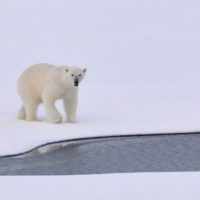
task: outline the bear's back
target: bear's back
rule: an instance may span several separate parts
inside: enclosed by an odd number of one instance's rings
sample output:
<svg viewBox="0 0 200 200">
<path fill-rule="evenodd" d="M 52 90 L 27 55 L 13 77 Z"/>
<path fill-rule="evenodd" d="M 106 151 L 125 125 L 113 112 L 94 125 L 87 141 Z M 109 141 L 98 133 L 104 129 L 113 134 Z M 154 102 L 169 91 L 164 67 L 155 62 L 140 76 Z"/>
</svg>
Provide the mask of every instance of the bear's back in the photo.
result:
<svg viewBox="0 0 200 200">
<path fill-rule="evenodd" d="M 38 99 L 41 95 L 42 91 L 45 84 L 46 79 L 48 76 L 50 71 L 56 67 L 57 66 L 49 64 L 43 63 L 39 63 L 41 64 L 36 64 L 31 66 L 24 71 L 21 75 L 18 80 L 18 89 L 19 93 L 24 93 L 25 90 L 27 92 L 25 93 L 30 93 L 30 95 L 38 96 Z"/>
</svg>

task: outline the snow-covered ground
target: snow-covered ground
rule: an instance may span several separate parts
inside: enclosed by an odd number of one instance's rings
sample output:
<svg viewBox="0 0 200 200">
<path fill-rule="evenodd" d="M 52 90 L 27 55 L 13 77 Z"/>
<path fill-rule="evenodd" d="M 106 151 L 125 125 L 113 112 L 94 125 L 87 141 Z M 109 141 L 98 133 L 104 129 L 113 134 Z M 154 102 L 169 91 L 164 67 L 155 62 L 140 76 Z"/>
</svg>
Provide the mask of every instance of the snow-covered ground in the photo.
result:
<svg viewBox="0 0 200 200">
<path fill-rule="evenodd" d="M 200 173 L 196 172 L 188 173 L 151 173 L 121 174 L 99 175 L 69 176 L 44 176 L 12 177 L 1 177 L 0 187 L 1 189 L 1 198 L 5 200 L 10 200 L 14 199 L 27 200 L 45 199 L 52 200 L 58 199 L 60 200 L 71 199 L 75 200 L 82 199 L 93 200 L 112 199 L 119 200 L 123 199 L 130 200 L 136 199 L 137 200 L 145 200 L 149 199 L 158 200 L 175 200 L 179 199 L 184 200 L 199 200 L 200 198 L 199 186 L 200 180 Z"/>
<path fill-rule="evenodd" d="M 124 0 L 107 0 L 97 1 L 87 0 L 83 1 L 77 0 L 60 0 L 56 1 L 38 0 L 31 1 L 19 0 L 15 2 L 4 0 L 0 2 L 0 78 L 1 82 L 0 89 L 1 93 L 0 102 L 0 155 L 18 153 L 27 150 L 40 144 L 57 140 L 102 135 L 170 132 L 191 131 L 200 131 L 200 80 L 199 76 L 200 70 L 200 2 L 195 0 L 189 1 L 183 0 L 167 1 L 145 0 L 140 1 Z M 86 78 L 80 87 L 80 99 L 78 113 L 79 124 L 50 124 L 45 121 L 45 116 L 42 106 L 38 115 L 42 121 L 36 122 L 28 122 L 20 121 L 15 118 L 21 103 L 16 91 L 16 81 L 21 72 L 28 66 L 39 62 L 47 62 L 55 64 L 63 64 L 83 66 L 88 69 Z M 58 107 L 62 108 L 59 103 Z"/>
<path fill-rule="evenodd" d="M 12 109 L 6 107 L 2 109 L 4 114 L 0 118 L 0 127 L 1 131 L 0 144 L 0 155 L 20 153 L 31 149 L 39 145 L 54 141 L 77 138 L 101 136 L 137 134 L 160 133 L 195 131 L 200 130 L 200 104 L 198 103 L 200 98 L 200 87 L 192 85 L 183 87 L 181 86 L 163 86 L 148 85 L 141 87 L 136 87 L 132 85 L 125 84 L 99 84 L 87 85 L 87 80 L 80 89 L 81 94 L 78 115 L 79 123 L 73 124 L 64 122 L 61 124 L 51 124 L 46 121 L 44 110 L 42 105 L 38 114 L 41 121 L 31 122 L 22 121 L 15 118 L 18 106 L 14 101 Z M 64 116 L 63 109 L 60 101 L 57 106 Z"/>
</svg>

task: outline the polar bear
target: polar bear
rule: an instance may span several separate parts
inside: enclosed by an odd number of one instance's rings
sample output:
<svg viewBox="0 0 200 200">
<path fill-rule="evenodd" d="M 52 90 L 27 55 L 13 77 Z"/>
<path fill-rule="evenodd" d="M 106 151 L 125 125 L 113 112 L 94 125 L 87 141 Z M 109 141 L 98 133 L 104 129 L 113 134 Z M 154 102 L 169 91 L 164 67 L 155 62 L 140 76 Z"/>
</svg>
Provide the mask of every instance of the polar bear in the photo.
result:
<svg viewBox="0 0 200 200">
<path fill-rule="evenodd" d="M 78 88 L 79 84 L 83 79 L 87 69 L 82 69 L 78 67 L 66 66 L 57 66 L 49 64 L 42 63 L 40 64 L 36 64 L 31 66 L 22 73 L 18 80 L 18 92 L 23 102 L 23 104 L 19 112 L 18 117 L 20 119 L 31 121 L 37 120 L 36 114 L 37 110 L 39 104 L 43 103 L 47 116 L 49 122 L 56 123 L 61 123 L 62 119 L 61 115 L 56 108 L 55 105 L 56 100 L 63 99 L 64 107 L 67 117 L 67 122 L 76 122 L 76 115 L 78 96 Z"/>
</svg>

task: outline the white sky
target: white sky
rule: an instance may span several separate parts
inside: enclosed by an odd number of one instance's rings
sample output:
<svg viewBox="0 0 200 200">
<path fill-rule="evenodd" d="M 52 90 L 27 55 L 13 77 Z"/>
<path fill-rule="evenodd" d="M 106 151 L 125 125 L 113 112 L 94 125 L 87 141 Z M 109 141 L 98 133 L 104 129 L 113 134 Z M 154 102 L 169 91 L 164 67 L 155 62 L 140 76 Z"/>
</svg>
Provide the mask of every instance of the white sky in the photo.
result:
<svg viewBox="0 0 200 200">
<path fill-rule="evenodd" d="M 200 42 L 200 3 L 196 0 L 189 1 L 183 0 L 168 1 L 148 0 L 137 1 L 131 0 L 105 0 L 99 1 L 87 0 L 83 1 L 79 0 L 60 0 L 56 1 L 38 0 L 30 1 L 20 0 L 16 1 L 0 0 L 0 39 L 1 43 L 0 50 L 0 79 L 7 85 L 8 76 L 16 80 L 21 70 L 32 64 L 39 62 L 48 62 L 58 64 L 65 64 L 78 65 L 87 67 L 90 74 L 89 79 L 92 82 L 99 80 L 131 81 L 134 84 L 147 82 L 199 82 Z"/>
</svg>

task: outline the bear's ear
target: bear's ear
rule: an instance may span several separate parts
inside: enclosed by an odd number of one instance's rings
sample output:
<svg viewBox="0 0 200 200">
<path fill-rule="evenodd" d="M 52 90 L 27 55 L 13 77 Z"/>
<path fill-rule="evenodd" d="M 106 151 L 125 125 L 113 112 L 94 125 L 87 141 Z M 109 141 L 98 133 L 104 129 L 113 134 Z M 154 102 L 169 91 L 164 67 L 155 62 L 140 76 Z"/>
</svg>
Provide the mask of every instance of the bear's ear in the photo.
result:
<svg viewBox="0 0 200 200">
<path fill-rule="evenodd" d="M 58 67 L 62 68 L 62 71 L 69 72 L 70 67 L 66 65 L 62 65 Z"/>
<path fill-rule="evenodd" d="M 86 73 L 87 69 L 85 68 L 84 67 L 83 72 Z"/>
<path fill-rule="evenodd" d="M 65 71 L 68 72 L 69 72 L 69 68 L 71 68 L 69 66 L 65 66 Z"/>
</svg>

